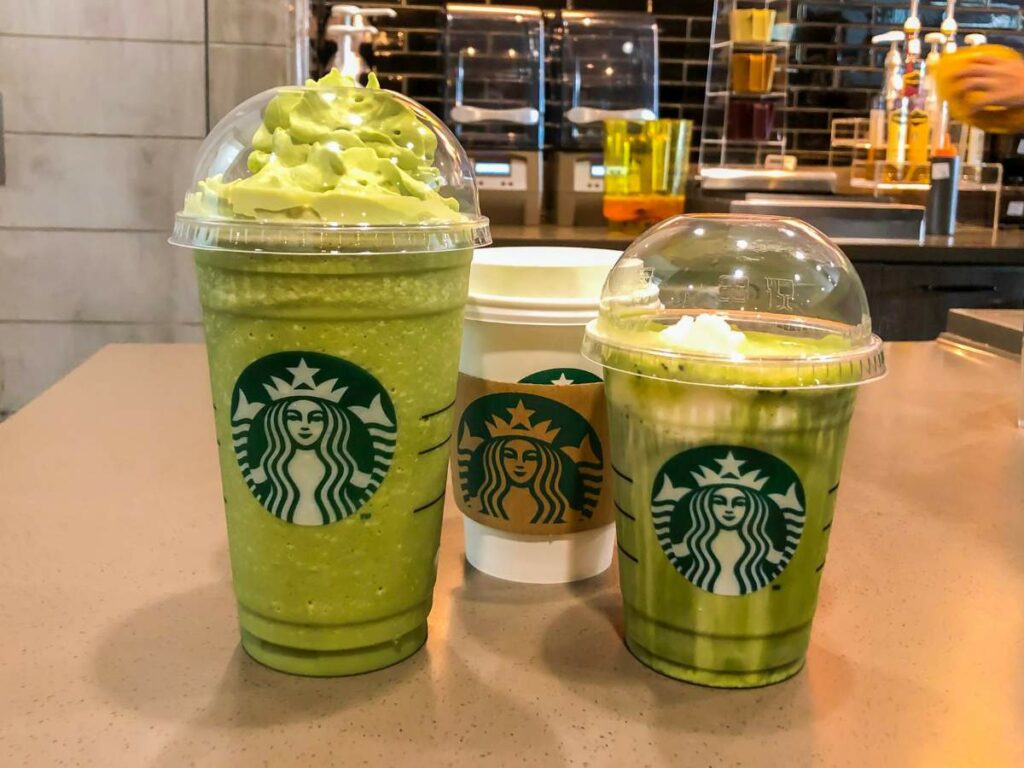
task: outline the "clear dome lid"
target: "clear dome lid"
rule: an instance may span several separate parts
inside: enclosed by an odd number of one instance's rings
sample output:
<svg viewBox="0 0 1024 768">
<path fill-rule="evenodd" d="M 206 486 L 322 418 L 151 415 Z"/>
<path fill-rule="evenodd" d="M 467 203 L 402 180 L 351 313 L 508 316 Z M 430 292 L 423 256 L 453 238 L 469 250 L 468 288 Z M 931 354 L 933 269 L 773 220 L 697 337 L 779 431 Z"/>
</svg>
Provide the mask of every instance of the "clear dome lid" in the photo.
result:
<svg viewBox="0 0 1024 768">
<path fill-rule="evenodd" d="M 611 369 L 654 378 L 710 385 L 775 389 L 856 385 L 880 377 L 886 372 L 881 340 L 873 334 L 865 291 L 853 266 L 840 249 L 813 227 L 794 219 L 767 216 L 685 215 L 665 220 L 635 240 L 612 269 L 604 285 L 598 319 L 588 325 L 583 352 L 588 359 Z"/>
<path fill-rule="evenodd" d="M 366 89 L 334 71 L 317 82 L 307 81 L 307 85 L 274 88 L 252 97 L 230 112 L 211 132 L 199 150 L 192 184 L 176 222 L 171 242 L 186 247 L 282 253 L 333 253 L 348 254 L 438 251 L 477 247 L 490 242 L 488 220 L 480 214 L 472 164 L 452 132 L 428 110 L 403 95 L 380 89 L 373 74 Z"/>
</svg>

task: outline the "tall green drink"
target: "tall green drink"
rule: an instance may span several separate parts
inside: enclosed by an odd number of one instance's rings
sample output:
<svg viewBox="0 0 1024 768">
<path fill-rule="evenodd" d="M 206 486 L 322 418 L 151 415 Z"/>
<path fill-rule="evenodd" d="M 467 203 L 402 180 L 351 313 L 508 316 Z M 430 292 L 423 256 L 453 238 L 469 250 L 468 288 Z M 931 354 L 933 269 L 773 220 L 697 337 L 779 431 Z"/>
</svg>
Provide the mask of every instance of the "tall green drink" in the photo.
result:
<svg viewBox="0 0 1024 768">
<path fill-rule="evenodd" d="M 616 476 L 617 533 L 627 646 L 644 664 L 673 677 L 714 687 L 751 687 L 781 681 L 798 672 L 804 662 L 832 525 L 843 456 L 857 385 L 885 373 L 880 340 L 872 335 L 864 290 L 850 262 L 825 237 L 802 222 L 764 217 L 685 216 L 670 220 L 649 231 L 629 248 L 606 282 L 600 318 L 589 326 L 584 353 L 605 366 L 611 445 Z"/>
<path fill-rule="evenodd" d="M 472 249 L 489 241 L 486 220 L 479 216 L 470 164 L 448 129 L 415 103 L 375 87 L 359 88 L 334 72 L 318 83 L 267 92 L 242 105 L 213 131 L 200 152 L 196 184 L 177 220 L 173 242 L 194 249 L 209 359 L 233 575 L 243 647 L 256 660 L 282 671 L 310 675 L 350 675 L 388 666 L 413 654 L 425 641 L 436 569 L 462 323 Z"/>
</svg>

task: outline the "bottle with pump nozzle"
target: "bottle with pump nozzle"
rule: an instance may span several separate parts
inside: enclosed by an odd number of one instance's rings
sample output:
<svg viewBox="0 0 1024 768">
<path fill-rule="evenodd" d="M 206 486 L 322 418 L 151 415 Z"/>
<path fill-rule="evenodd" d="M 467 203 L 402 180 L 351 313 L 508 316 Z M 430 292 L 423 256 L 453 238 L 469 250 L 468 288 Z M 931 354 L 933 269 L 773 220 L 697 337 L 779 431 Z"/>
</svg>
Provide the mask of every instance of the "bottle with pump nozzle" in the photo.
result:
<svg viewBox="0 0 1024 768">
<path fill-rule="evenodd" d="M 964 164 L 969 167 L 979 166 L 984 162 L 985 136 L 984 131 L 976 127 L 964 125 L 961 134 L 961 155 L 964 159 Z M 987 39 L 984 34 L 973 33 L 965 36 L 964 41 L 967 45 L 972 47 L 987 44 Z"/>
<path fill-rule="evenodd" d="M 903 30 L 906 36 L 904 75 L 904 95 L 915 95 L 920 85 L 920 64 L 922 50 L 920 37 L 921 23 L 918 14 L 919 0 L 911 0 L 910 13 L 903 26 Z"/>
<path fill-rule="evenodd" d="M 948 107 L 945 101 L 939 97 L 934 80 L 934 72 L 941 56 L 940 47 L 944 45 L 946 41 L 945 35 L 940 32 L 933 32 L 925 35 L 925 43 L 929 45 L 930 49 L 925 61 L 925 75 L 922 87 L 931 128 L 930 151 L 933 156 L 940 153 L 943 148 L 948 145 Z"/>
<path fill-rule="evenodd" d="M 890 112 L 888 120 L 887 152 L 884 179 L 889 182 L 926 181 L 928 177 L 930 148 L 930 121 L 922 91 L 925 63 L 921 56 L 920 23 L 918 16 L 918 0 L 912 0 L 909 16 L 904 24 L 906 43 L 902 93 L 897 105 Z"/>
<path fill-rule="evenodd" d="M 876 164 L 886 157 L 886 125 L 888 117 L 897 106 L 902 93 L 903 83 L 903 58 L 898 46 L 905 40 L 905 34 L 900 29 L 873 36 L 871 42 L 876 45 L 888 43 L 890 46 L 884 60 L 884 80 L 882 90 L 875 95 L 871 102 L 869 124 L 868 171 L 870 178 L 874 178 Z"/>
<path fill-rule="evenodd" d="M 376 16 L 396 17 L 396 12 L 389 8 L 363 8 L 352 5 L 333 5 L 325 33 L 327 37 L 336 43 L 337 49 L 333 64 L 341 73 L 361 82 L 361 78 L 370 70 L 368 58 L 372 58 L 365 47 L 372 46 L 372 36 L 380 30 L 366 21 L 371 17 Z"/>
<path fill-rule="evenodd" d="M 961 169 L 960 158 L 948 137 L 948 104 L 943 100 L 938 100 L 940 108 L 939 119 L 933 130 L 933 147 L 930 174 L 930 184 L 926 202 L 925 226 L 927 234 L 951 236 L 955 233 Z M 957 48 L 956 40 L 957 24 L 953 16 L 955 0 L 948 0 L 945 17 L 941 26 L 941 32 L 945 37 L 944 54 L 954 53 Z M 935 60 L 928 63 L 928 69 L 934 75 Z M 941 140 L 937 147 L 934 143 L 935 136 Z M 935 86 L 932 81 L 931 86 L 934 92 Z"/>
</svg>

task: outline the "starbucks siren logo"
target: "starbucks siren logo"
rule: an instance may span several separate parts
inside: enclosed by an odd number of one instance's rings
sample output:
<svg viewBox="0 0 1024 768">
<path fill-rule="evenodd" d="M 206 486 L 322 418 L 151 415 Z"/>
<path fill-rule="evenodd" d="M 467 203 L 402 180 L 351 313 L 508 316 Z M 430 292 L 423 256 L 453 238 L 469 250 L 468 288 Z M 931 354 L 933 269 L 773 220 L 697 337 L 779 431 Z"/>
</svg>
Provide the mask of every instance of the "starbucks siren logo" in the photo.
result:
<svg viewBox="0 0 1024 768">
<path fill-rule="evenodd" d="M 342 520 L 359 510 L 380 486 L 392 462 L 396 443 L 396 420 L 393 405 L 386 391 L 367 371 L 343 359 L 314 352 L 286 352 L 269 355 L 250 364 L 239 377 L 234 390 L 231 409 L 233 445 L 244 480 L 263 508 L 282 520 L 301 525 L 323 525 Z"/>
<path fill-rule="evenodd" d="M 467 407 L 459 424 L 458 462 L 460 489 L 467 507 L 477 513 L 505 520 L 515 520 L 536 524 L 565 524 L 572 513 L 585 520 L 592 518 L 600 497 L 603 473 L 603 463 L 600 442 L 591 425 L 572 408 L 549 398 L 522 393 L 496 393 L 480 397 Z"/>
<path fill-rule="evenodd" d="M 805 512 L 805 494 L 798 476 L 786 463 L 767 453 L 738 446 L 706 446 L 678 453 L 656 475 L 652 498 L 652 518 L 658 541 L 675 569 L 697 587 L 719 595 L 744 595 L 765 587 L 783 571 L 795 552 L 803 531 Z"/>
</svg>

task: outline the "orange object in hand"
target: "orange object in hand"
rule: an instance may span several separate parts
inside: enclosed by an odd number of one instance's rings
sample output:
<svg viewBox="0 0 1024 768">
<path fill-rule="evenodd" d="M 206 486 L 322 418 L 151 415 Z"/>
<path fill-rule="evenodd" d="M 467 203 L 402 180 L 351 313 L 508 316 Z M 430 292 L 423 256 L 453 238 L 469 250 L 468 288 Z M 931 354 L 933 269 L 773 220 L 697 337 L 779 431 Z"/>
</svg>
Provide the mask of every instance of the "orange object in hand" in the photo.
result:
<svg viewBox="0 0 1024 768">
<path fill-rule="evenodd" d="M 948 102 L 950 116 L 954 119 L 990 133 L 1012 133 L 1024 131 L 1024 57 L 1013 49 L 999 45 L 988 44 L 959 49 L 952 53 L 943 55 L 935 69 L 935 80 L 939 96 Z"/>
</svg>

